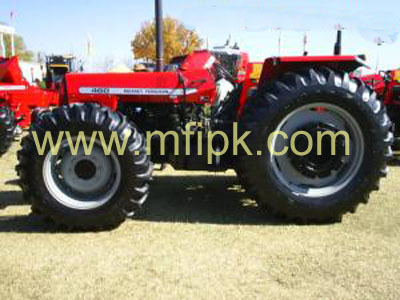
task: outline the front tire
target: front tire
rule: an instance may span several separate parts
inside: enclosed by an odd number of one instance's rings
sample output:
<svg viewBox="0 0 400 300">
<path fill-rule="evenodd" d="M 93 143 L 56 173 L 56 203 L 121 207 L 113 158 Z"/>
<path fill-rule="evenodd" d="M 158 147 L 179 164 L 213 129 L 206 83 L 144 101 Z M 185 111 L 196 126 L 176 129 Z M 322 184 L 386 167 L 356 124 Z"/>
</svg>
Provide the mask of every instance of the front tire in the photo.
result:
<svg viewBox="0 0 400 300">
<path fill-rule="evenodd" d="M 379 180 L 387 174 L 387 162 L 393 156 L 390 148 L 393 141 L 390 121 L 381 102 L 377 100 L 375 95 L 360 81 L 352 79 L 345 73 L 340 73 L 326 68 L 322 69 L 310 69 L 303 72 L 286 74 L 279 80 L 260 89 L 257 97 L 247 103 L 242 120 L 244 130 L 252 132 L 247 143 L 255 156 L 243 155 L 240 160 L 241 177 L 250 195 L 254 195 L 260 206 L 265 207 L 275 215 L 303 223 L 315 222 L 320 223 L 340 221 L 343 215 L 348 212 L 354 212 L 359 203 L 366 203 L 371 192 L 379 189 Z M 335 155 L 325 153 L 332 145 L 322 141 L 323 153 L 316 154 L 316 137 L 319 132 L 329 132 L 336 134 L 341 131 L 349 132 L 350 139 L 350 155 L 345 154 L 345 141 L 338 139 L 334 145 L 336 151 Z M 299 131 L 310 133 L 314 144 L 309 155 L 301 156 L 293 153 L 289 138 Z M 288 134 L 288 141 L 277 138 L 270 140 L 272 149 L 278 152 L 289 146 L 289 151 L 283 156 L 275 154 L 268 146 L 268 138 L 274 131 L 282 131 Z M 298 153 L 309 149 L 306 142 L 300 140 L 294 144 Z"/>
<path fill-rule="evenodd" d="M 115 228 L 128 217 L 133 216 L 146 200 L 149 190 L 149 182 L 152 170 L 152 166 L 146 153 L 144 138 L 133 124 L 129 124 L 125 117 L 106 108 L 95 104 L 75 104 L 57 108 L 52 111 L 39 113 L 36 117 L 29 134 L 22 141 L 22 148 L 18 154 L 19 164 L 17 168 L 23 193 L 32 206 L 32 210 L 40 214 L 45 218 L 70 229 L 89 230 L 94 230 Z M 72 152 L 66 133 L 70 134 L 70 141 L 76 143 L 81 133 L 89 145 L 94 132 L 102 133 L 105 138 L 103 142 L 97 133 L 91 154 L 86 153 L 81 143 L 76 152 Z M 42 146 L 46 138 L 46 132 L 50 133 L 55 144 L 60 134 L 64 133 L 58 153 L 52 153 L 48 143 L 41 154 L 35 142 Z M 106 155 L 103 143 L 107 146 L 112 139 L 113 133 L 121 145 L 128 138 L 125 150 L 119 153 L 114 140 L 110 153 Z"/>
</svg>

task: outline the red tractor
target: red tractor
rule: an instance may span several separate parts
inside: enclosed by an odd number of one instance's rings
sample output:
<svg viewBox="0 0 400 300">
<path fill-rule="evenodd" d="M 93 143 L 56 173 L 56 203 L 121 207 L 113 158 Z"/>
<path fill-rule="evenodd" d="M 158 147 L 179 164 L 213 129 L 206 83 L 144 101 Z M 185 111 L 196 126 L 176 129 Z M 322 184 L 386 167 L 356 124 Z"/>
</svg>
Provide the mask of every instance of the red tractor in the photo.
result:
<svg viewBox="0 0 400 300">
<path fill-rule="evenodd" d="M 157 72 L 120 74 L 67 74 L 61 88 L 62 106 L 52 110 L 35 112 L 30 134 L 23 139 L 17 169 L 25 198 L 31 203 L 33 211 L 66 228 L 86 230 L 114 228 L 133 215 L 144 203 L 148 195 L 154 163 L 171 165 L 178 170 L 205 170 L 214 172 L 235 169 L 241 182 L 252 198 L 275 215 L 297 222 L 323 223 L 340 221 L 344 214 L 354 212 L 360 203 L 366 203 L 372 191 L 378 190 L 380 179 L 387 174 L 387 161 L 391 158 L 392 124 L 383 106 L 372 91 L 360 80 L 354 79 L 348 74 L 364 64 L 359 56 L 287 57 L 268 58 L 262 63 L 250 63 L 247 54 L 237 51 L 198 51 L 172 60 L 168 71 L 162 73 L 162 41 L 161 12 L 157 10 Z M 49 145 L 51 139 L 56 147 Z"/>
<path fill-rule="evenodd" d="M 397 160 L 400 156 L 400 124 L 396 122 L 400 121 L 400 70 L 392 70 L 390 71 L 382 71 L 378 74 L 363 76 L 361 79 L 370 87 L 377 93 L 379 99 L 383 102 L 387 109 L 388 114 L 395 124 L 395 141 L 393 149 L 394 149 L 394 155 Z"/>
<path fill-rule="evenodd" d="M 55 56 L 47 56 L 46 69 L 47 73 L 46 82 L 46 89 L 31 84 L 24 78 L 19 65 L 18 57 L 4 58 L 0 58 L 0 156 L 7 152 L 14 139 L 17 126 L 24 128 L 30 127 L 32 110 L 36 108 L 46 108 L 50 106 L 55 106 L 59 104 L 59 89 L 66 73 L 70 71 L 72 67 L 73 57 Z"/>
</svg>

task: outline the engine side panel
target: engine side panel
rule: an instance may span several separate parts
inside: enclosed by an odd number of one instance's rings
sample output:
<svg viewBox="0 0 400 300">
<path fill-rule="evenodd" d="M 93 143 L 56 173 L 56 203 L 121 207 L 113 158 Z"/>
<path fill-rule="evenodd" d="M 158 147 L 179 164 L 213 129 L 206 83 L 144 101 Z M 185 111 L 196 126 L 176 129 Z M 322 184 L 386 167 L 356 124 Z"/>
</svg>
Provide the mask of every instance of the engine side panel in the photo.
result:
<svg viewBox="0 0 400 300">
<path fill-rule="evenodd" d="M 115 108 L 117 101 L 137 103 L 178 103 L 182 102 L 205 103 L 214 103 L 216 91 L 214 81 L 210 73 L 207 70 L 183 71 L 180 76 L 175 72 L 153 73 L 100 74 L 68 74 L 66 77 L 67 90 L 69 102 L 95 102 Z"/>
</svg>

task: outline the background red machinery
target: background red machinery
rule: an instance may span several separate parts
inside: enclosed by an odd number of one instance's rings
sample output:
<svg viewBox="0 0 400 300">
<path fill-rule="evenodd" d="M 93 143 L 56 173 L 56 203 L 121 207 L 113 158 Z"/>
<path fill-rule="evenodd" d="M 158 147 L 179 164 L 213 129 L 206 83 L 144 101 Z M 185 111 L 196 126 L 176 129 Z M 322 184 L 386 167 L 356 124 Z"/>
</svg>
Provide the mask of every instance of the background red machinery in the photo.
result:
<svg viewBox="0 0 400 300">
<path fill-rule="evenodd" d="M 46 76 L 43 83 L 38 79 L 31 85 L 24 77 L 20 67 L 18 57 L 14 56 L 10 58 L 0 58 L 0 156 L 7 152 L 15 137 L 21 130 L 30 126 L 31 122 L 32 110 L 39 108 L 46 108 L 59 105 L 61 83 L 64 79 L 65 74 L 72 70 L 74 57 L 70 56 L 53 56 L 46 57 Z"/>
<path fill-rule="evenodd" d="M 58 104 L 59 100 L 59 94 L 57 90 L 53 89 L 43 89 L 37 86 L 31 84 L 24 78 L 19 65 L 18 57 L 15 56 L 10 58 L 0 58 L 0 101 L 2 106 L 8 106 L 14 113 L 17 124 L 23 128 L 25 128 L 29 126 L 31 122 L 31 113 L 32 109 L 40 107 L 47 107 Z"/>
<path fill-rule="evenodd" d="M 395 133 L 394 154 L 398 159 L 400 156 L 400 70 L 391 70 L 387 71 L 382 71 L 377 74 L 367 75 L 360 78 L 377 93 L 379 99 L 383 102 L 387 109 L 389 115 L 392 120 L 395 124 Z"/>
</svg>

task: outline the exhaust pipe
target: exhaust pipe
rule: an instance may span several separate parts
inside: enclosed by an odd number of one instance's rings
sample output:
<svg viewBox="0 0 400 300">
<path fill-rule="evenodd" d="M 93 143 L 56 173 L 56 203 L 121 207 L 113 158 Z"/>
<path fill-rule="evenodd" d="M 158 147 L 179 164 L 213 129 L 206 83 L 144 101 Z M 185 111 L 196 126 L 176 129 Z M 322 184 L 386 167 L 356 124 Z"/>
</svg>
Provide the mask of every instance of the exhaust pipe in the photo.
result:
<svg viewBox="0 0 400 300">
<path fill-rule="evenodd" d="M 342 53 L 342 29 L 339 29 L 337 32 L 337 40 L 335 44 L 334 51 L 334 55 L 341 55 Z"/>
<path fill-rule="evenodd" d="M 155 0 L 155 14 L 156 36 L 156 71 L 158 72 L 162 72 L 164 68 L 164 53 L 163 32 L 163 17 L 162 4 L 162 0 Z"/>
</svg>

